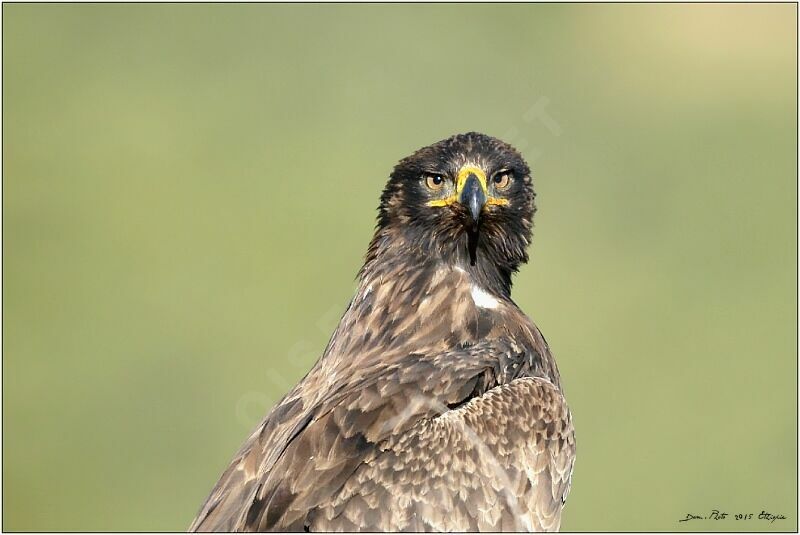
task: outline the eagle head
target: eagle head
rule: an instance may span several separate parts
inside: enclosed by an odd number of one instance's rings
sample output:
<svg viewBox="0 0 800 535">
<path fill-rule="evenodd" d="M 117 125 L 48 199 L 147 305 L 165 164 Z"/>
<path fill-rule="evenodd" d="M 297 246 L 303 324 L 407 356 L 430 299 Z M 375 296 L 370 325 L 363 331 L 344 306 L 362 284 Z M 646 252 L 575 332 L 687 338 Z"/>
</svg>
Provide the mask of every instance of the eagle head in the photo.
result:
<svg viewBox="0 0 800 535">
<path fill-rule="evenodd" d="M 519 152 L 505 142 L 484 134 L 472 132 L 456 135 L 423 148 L 400 161 L 394 169 L 381 197 L 377 229 L 367 257 L 380 255 L 381 249 L 389 246 L 400 247 L 411 253 L 417 252 L 447 263 L 471 268 L 497 280 L 501 286 L 510 288 L 510 276 L 528 259 L 527 250 L 531 237 L 535 195 L 529 169 Z"/>
</svg>

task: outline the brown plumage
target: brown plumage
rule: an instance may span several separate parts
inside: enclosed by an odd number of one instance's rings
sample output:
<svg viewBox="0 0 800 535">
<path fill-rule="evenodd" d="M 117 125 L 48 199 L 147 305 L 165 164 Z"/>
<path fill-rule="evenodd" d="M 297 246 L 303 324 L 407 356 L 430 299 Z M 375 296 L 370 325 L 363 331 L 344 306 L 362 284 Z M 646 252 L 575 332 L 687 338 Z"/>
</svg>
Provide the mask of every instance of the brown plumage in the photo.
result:
<svg viewBox="0 0 800 535">
<path fill-rule="evenodd" d="M 569 488 L 576 451 L 571 416 L 562 393 L 559 373 L 543 335 L 510 298 L 511 276 L 526 259 L 535 208 L 530 170 L 515 149 L 489 136 L 473 133 L 456 136 L 420 150 L 397 165 L 382 195 L 378 225 L 359 276 L 359 287 L 322 356 L 307 375 L 272 410 L 245 443 L 221 477 L 190 527 L 190 531 L 506 531 L 557 530 Z"/>
</svg>

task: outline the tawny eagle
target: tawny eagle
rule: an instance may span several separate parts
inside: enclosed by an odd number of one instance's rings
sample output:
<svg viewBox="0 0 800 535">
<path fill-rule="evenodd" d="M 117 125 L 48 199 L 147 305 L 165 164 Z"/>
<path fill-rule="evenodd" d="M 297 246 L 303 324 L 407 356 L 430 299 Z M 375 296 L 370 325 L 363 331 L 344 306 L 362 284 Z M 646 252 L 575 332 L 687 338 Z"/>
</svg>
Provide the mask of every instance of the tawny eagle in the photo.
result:
<svg viewBox="0 0 800 535">
<path fill-rule="evenodd" d="M 541 332 L 511 299 L 511 277 L 528 258 L 535 196 L 529 167 L 515 149 L 494 137 L 468 132 L 425 147 L 397 164 L 381 197 L 377 227 L 358 277 L 357 290 L 323 354 L 308 374 L 273 408 L 240 449 L 211 492 L 189 530 L 194 531 L 557 531 L 570 485 L 575 456 L 574 430 L 556 364 Z"/>
</svg>

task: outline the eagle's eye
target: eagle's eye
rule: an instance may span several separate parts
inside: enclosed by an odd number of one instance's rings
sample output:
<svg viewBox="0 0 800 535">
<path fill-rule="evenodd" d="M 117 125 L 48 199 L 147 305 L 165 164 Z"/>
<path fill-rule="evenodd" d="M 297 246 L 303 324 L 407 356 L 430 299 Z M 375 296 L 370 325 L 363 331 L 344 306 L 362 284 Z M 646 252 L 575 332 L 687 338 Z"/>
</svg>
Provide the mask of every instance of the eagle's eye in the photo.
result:
<svg viewBox="0 0 800 535">
<path fill-rule="evenodd" d="M 426 185 L 430 190 L 437 191 L 441 189 L 444 185 L 445 181 L 444 177 L 440 174 L 432 173 L 426 173 L 424 176 Z"/>
<path fill-rule="evenodd" d="M 497 173 L 493 176 L 492 180 L 494 184 L 496 189 L 503 189 L 507 187 L 510 183 L 513 176 L 512 172 L 508 170 L 502 170 Z"/>
</svg>

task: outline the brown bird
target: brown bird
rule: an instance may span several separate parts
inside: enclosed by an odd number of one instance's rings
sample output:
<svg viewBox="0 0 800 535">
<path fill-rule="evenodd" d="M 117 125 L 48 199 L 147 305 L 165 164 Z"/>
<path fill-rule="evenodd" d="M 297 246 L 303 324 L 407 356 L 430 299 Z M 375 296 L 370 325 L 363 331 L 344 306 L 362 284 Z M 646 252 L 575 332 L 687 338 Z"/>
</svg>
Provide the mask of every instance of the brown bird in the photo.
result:
<svg viewBox="0 0 800 535">
<path fill-rule="evenodd" d="M 189 531 L 527 531 L 558 530 L 576 455 L 571 414 L 564 399 L 557 367 L 542 333 L 511 299 L 511 277 L 528 258 L 535 196 L 529 168 L 517 151 L 503 141 L 478 133 L 459 134 L 418 151 L 397 164 L 381 197 L 377 227 L 358 277 L 358 288 L 321 358 L 305 376 L 271 411 L 244 444 L 205 502 Z"/>
</svg>

